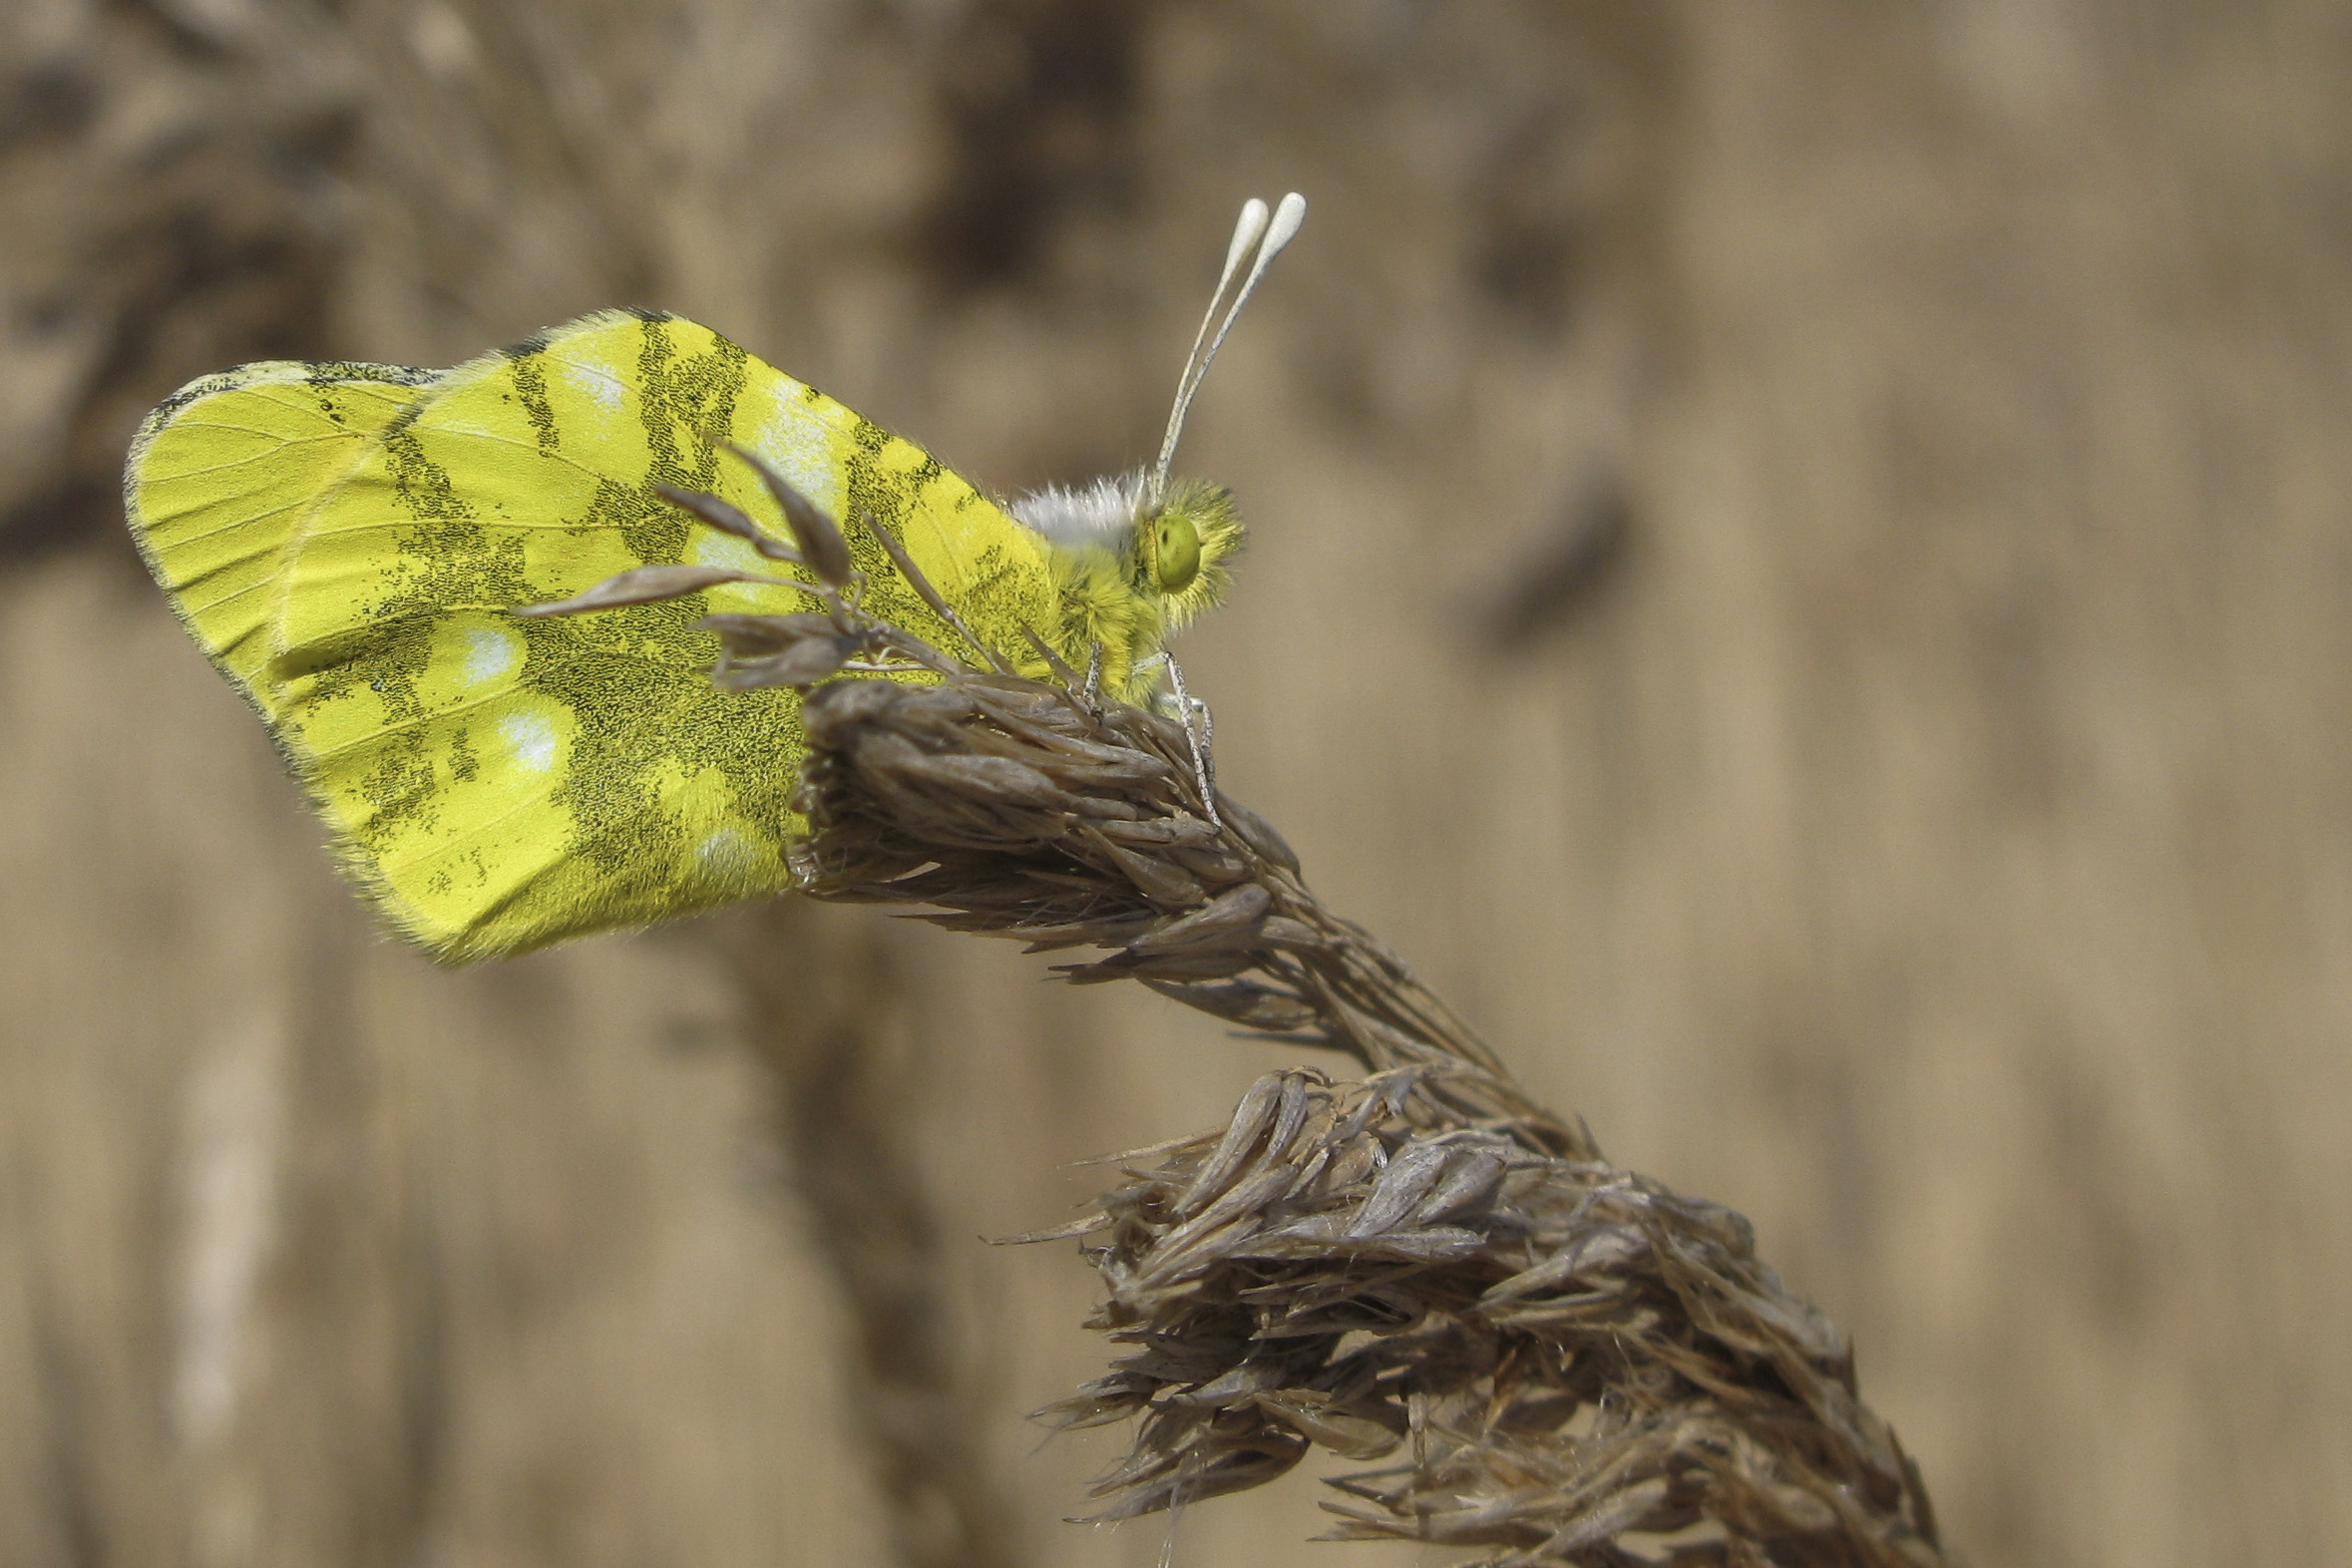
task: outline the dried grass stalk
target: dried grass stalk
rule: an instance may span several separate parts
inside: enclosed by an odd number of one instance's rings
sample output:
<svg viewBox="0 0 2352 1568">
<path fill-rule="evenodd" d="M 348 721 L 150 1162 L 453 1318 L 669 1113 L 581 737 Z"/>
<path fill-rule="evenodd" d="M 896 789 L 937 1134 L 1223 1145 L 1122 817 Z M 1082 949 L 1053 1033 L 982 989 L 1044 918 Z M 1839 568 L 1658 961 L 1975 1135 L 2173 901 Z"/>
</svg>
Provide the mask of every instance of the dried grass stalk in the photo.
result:
<svg viewBox="0 0 2352 1568">
<path fill-rule="evenodd" d="M 1122 1181 L 1083 1219 L 1024 1240 L 1080 1237 L 1107 1290 L 1091 1324 L 1135 1352 L 1041 1416 L 1064 1429 L 1141 1416 L 1132 1450 L 1095 1485 L 1106 1519 L 1124 1518 L 1271 1480 L 1319 1444 L 1349 1459 L 1389 1463 L 1337 1480 L 1335 1539 L 1398 1538 L 1485 1547 L 1491 1564 L 1930 1565 L 1944 1561 L 1922 1479 L 1886 1424 L 1860 1402 L 1847 1341 L 1761 1262 L 1744 1217 L 1606 1164 L 1587 1130 L 1536 1106 L 1474 1034 L 1366 932 L 1323 909 L 1275 829 L 1214 787 L 1199 732 L 1170 718 L 1104 700 L 1047 652 L 1057 684 L 1022 678 L 992 649 L 982 673 L 862 614 L 854 590 L 827 594 L 827 616 L 713 616 L 725 650 L 717 677 L 815 637 L 840 650 L 780 684 L 812 684 L 854 651 L 931 672 L 939 684 L 837 677 L 805 694 L 809 748 L 794 802 L 810 824 L 793 862 L 802 889 L 821 899 L 896 904 L 951 929 L 1108 955 L 1060 967 L 1078 984 L 1127 980 L 1266 1035 L 1347 1052 L 1369 1076 L 1346 1085 L 1311 1067 L 1271 1073 L 1250 1088 L 1226 1127 L 1118 1158 Z M 792 517 L 801 555 L 815 558 L 833 525 L 805 501 Z M 899 571 L 936 606 L 938 596 L 886 535 Z"/>
<path fill-rule="evenodd" d="M 1492 1563 L 1929 1564 L 1943 1561 L 1923 1484 L 1889 1428 L 1859 1401 L 1847 1342 L 1760 1262 L 1745 1218 L 1606 1164 L 1587 1131 L 1534 1105 L 1482 1043 L 1364 932 L 1321 907 L 1274 829 L 1221 793 L 1212 820 L 1183 725 L 1063 686 L 971 671 L 932 687 L 843 679 L 811 692 L 805 715 L 812 746 L 797 803 L 812 825 L 795 868 L 816 897 L 908 905 L 935 923 L 1052 950 L 1107 951 L 1061 972 L 1079 984 L 1127 979 L 1251 1029 L 1351 1054 L 1370 1076 L 1344 1085 L 1309 1067 L 1270 1074 L 1251 1087 L 1227 1127 L 1119 1161 L 1122 1181 L 1082 1220 L 1030 1239 L 1081 1236 L 1108 1293 L 1091 1324 L 1136 1351 L 1042 1415 L 1060 1428 L 1142 1417 L 1133 1450 L 1096 1484 L 1105 1518 L 1122 1518 L 1271 1480 L 1317 1443 L 1348 1458 L 1390 1463 L 1338 1481 L 1336 1539 L 1391 1537 L 1486 1547 Z"/>
</svg>

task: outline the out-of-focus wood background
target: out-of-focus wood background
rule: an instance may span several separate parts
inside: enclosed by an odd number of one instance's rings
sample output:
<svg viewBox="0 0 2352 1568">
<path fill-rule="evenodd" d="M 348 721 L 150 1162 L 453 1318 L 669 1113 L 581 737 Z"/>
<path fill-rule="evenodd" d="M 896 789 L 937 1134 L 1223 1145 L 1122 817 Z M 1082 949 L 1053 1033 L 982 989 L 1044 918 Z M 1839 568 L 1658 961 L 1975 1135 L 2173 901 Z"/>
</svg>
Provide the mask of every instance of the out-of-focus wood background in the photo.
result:
<svg viewBox="0 0 2352 1568">
<path fill-rule="evenodd" d="M 16 1568 L 816 1564 L 1143 1566 L 1165 1530 L 1063 1525 L 1116 1439 L 1037 1444 L 1019 1416 L 1090 1373 L 1089 1277 L 1064 1248 L 987 1249 L 978 1239 L 1055 1222 L 1091 1179 L 1061 1162 L 1195 1128 L 1279 1056 L 1151 999 L 1045 986 L 1040 960 L 839 911 L 776 907 L 456 974 L 383 944 L 338 885 L 257 727 L 185 640 L 121 541 L 114 474 L 138 414 L 192 374 L 272 354 L 446 364 L 594 306 L 657 304 L 709 322 L 1000 491 L 1143 459 L 1240 196 L 1306 190 L 1315 211 L 1217 368 L 1184 465 L 1233 483 L 1257 529 L 1237 599 L 1183 648 L 1215 711 L 1226 782 L 1290 833 L 1320 888 L 1399 948 L 1621 1161 L 1750 1212 L 1781 1270 L 1858 1336 L 1865 1391 L 1921 1458 L 1955 1545 L 1984 1565 L 2338 1563 L 2352 1540 L 2352 11 L 2320 0 L 1757 0 L 1753 3 L 1178 0 L 11 0 L 0 21 L 0 1562 Z M 1176 1562 L 1290 1563 L 1318 1520 L 1308 1477 L 1185 1516 Z"/>
</svg>

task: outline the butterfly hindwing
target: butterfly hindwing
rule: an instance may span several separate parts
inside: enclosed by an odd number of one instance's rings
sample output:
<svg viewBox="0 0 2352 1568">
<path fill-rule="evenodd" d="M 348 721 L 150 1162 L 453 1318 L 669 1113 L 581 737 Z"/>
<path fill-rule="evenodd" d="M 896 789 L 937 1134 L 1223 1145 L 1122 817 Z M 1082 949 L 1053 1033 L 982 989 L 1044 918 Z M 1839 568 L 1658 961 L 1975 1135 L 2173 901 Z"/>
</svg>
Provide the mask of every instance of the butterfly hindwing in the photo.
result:
<svg viewBox="0 0 2352 1568">
<path fill-rule="evenodd" d="M 135 442 L 127 471 L 126 504 L 135 539 L 152 572 L 207 654 L 270 716 L 274 716 L 261 672 L 278 651 L 273 624 L 277 590 L 295 533 L 317 497 L 337 483 L 389 422 L 431 384 L 435 373 L 403 367 L 344 363 L 262 362 L 198 379 L 150 414 Z"/>
<path fill-rule="evenodd" d="M 721 451 L 730 440 L 758 452 L 835 517 L 875 516 L 985 639 L 1018 650 L 1021 625 L 1055 629 L 1052 580 L 1034 538 L 925 454 L 692 322 L 611 311 L 438 375 L 333 464 L 313 464 L 291 414 L 264 426 L 234 461 L 269 472 L 269 484 L 202 496 L 204 460 L 133 467 L 134 512 L 160 576 L 229 673 L 252 692 L 331 828 L 343 862 L 403 932 L 448 957 L 474 958 L 681 914 L 788 885 L 789 794 L 803 745 L 796 695 L 784 689 L 725 694 L 706 678 L 718 644 L 693 622 L 713 610 L 772 612 L 816 607 L 799 589 L 732 585 L 678 600 L 576 616 L 518 619 L 513 607 L 568 597 L 630 566 L 692 562 L 778 573 L 742 542 L 700 526 L 652 493 L 654 483 L 718 494 L 759 519 L 777 515 L 749 468 Z M 963 647 L 854 523 L 847 531 L 877 613 L 954 649 Z M 166 577 L 211 528 L 233 544 L 208 546 L 225 564 Z M 177 425 L 218 397 L 211 393 L 162 420 L 149 452 L 177 453 Z M 263 527 L 239 510 L 264 492 L 272 521 Z"/>
</svg>

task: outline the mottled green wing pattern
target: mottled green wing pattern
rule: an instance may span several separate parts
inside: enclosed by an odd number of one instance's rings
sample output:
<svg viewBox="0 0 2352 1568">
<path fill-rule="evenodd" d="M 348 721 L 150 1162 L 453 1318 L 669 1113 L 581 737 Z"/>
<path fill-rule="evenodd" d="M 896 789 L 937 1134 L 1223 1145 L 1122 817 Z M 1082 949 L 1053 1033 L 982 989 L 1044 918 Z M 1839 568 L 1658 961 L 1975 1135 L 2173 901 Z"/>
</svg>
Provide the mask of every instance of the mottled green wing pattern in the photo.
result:
<svg viewBox="0 0 2352 1568">
<path fill-rule="evenodd" d="M 792 692 L 720 693 L 706 679 L 717 641 L 693 623 L 711 611 L 813 608 L 800 590 L 735 585 L 669 602 L 568 617 L 517 619 L 513 607 L 567 597 L 629 566 L 690 562 L 772 570 L 742 542 L 701 527 L 651 493 L 655 483 L 715 493 L 782 530 L 773 504 L 724 442 L 755 450 L 837 518 L 871 513 L 990 642 L 1021 648 L 1020 625 L 1056 632 L 1052 579 L 1038 541 L 926 454 L 695 324 L 653 313 L 597 314 L 435 377 L 340 464 L 313 469 L 288 438 L 281 472 L 230 497 L 206 489 L 210 465 L 174 436 L 189 421 L 251 423 L 234 393 L 203 391 L 160 412 L 132 467 L 133 522 L 193 628 L 257 702 L 330 827 L 345 865 L 401 931 L 446 957 L 469 959 L 653 921 L 787 886 L 788 794 L 804 741 Z M 297 498 L 291 528 L 273 525 L 244 596 L 272 601 L 256 627 L 191 601 L 168 541 L 241 524 L 242 494 Z M 875 542 L 849 529 L 877 612 L 952 649 L 961 642 L 895 574 Z"/>
</svg>

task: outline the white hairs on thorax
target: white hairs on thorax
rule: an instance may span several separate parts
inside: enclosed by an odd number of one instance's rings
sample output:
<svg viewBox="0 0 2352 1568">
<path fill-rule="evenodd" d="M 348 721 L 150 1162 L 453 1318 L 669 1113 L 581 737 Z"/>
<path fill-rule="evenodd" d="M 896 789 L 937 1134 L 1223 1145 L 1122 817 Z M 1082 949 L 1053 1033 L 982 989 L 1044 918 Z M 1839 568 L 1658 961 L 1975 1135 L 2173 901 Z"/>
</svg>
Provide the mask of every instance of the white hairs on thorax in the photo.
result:
<svg viewBox="0 0 2352 1568">
<path fill-rule="evenodd" d="M 1073 548 L 1095 545 L 1117 545 L 1135 524 L 1141 512 L 1146 481 L 1142 473 L 1118 477 L 1106 477 L 1080 487 L 1045 486 L 1009 502 L 1008 511 L 1015 520 L 1055 544 Z"/>
</svg>

